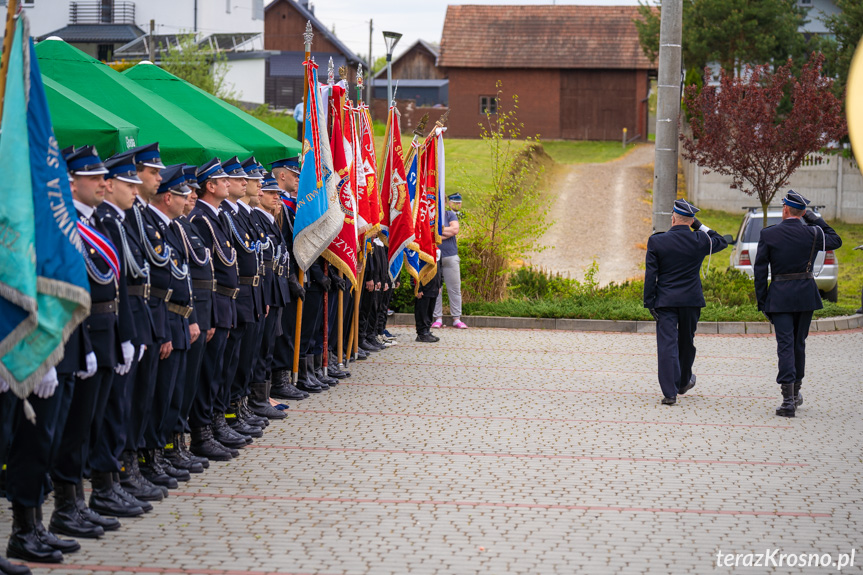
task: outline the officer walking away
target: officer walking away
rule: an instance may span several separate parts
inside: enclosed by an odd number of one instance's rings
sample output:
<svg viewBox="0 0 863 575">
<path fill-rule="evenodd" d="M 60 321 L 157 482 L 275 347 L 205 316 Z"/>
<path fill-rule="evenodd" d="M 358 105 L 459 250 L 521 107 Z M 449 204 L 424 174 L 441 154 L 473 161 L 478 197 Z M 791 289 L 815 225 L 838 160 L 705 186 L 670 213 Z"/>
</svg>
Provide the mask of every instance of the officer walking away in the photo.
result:
<svg viewBox="0 0 863 575">
<path fill-rule="evenodd" d="M 682 395 L 694 387 L 696 378 L 692 371 L 696 350 L 693 341 L 701 310 L 705 305 L 699 273 L 704 257 L 727 248 L 727 240 L 701 223 L 695 216 L 699 209 L 682 198 L 674 202 L 671 228 L 665 233 L 657 233 L 649 238 L 647 246 L 645 279 L 643 301 L 656 321 L 658 364 L 658 378 L 663 394 L 662 405 L 675 405 L 678 395 Z"/>
<path fill-rule="evenodd" d="M 777 382 L 781 387 L 783 402 L 776 411 L 777 416 L 794 417 L 797 406 L 802 404 L 801 388 L 805 367 L 805 342 L 814 310 L 823 307 L 812 269 L 818 251 L 835 250 L 842 246 L 841 238 L 822 218 L 805 208 L 811 201 L 790 189 L 783 201 L 782 221 L 761 231 L 754 267 L 754 280 L 758 307 L 773 324 L 777 342 L 778 366 Z M 772 282 L 768 285 L 768 274 L 772 274 Z"/>
</svg>

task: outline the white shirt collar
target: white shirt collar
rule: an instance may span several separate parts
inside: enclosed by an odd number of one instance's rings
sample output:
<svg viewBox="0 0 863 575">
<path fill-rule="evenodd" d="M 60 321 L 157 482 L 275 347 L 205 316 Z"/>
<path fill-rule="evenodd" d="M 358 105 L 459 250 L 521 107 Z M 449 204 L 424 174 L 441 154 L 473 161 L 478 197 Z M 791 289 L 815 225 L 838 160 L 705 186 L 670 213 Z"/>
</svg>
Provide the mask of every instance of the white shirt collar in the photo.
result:
<svg viewBox="0 0 863 575">
<path fill-rule="evenodd" d="M 236 203 L 232 202 L 228 199 L 223 200 L 230 205 L 234 212 L 237 212 L 238 210 Z"/>
<path fill-rule="evenodd" d="M 73 199 L 74 207 L 82 214 L 83 214 L 86 219 L 90 219 L 92 216 L 95 210 L 94 208 L 83 203 L 77 200 Z"/>
<path fill-rule="evenodd" d="M 212 216 L 218 217 L 218 208 L 214 207 L 207 202 L 201 199 L 199 199 L 196 203 L 196 205 L 200 205 L 205 207 L 214 215 Z"/>
<path fill-rule="evenodd" d="M 252 209 L 251 207 L 244 202 L 240 201 L 236 203 L 238 204 L 238 205 L 245 209 L 246 213 L 251 213 Z"/>
<path fill-rule="evenodd" d="M 117 214 L 120 220 L 120 221 L 124 221 L 125 216 L 125 212 L 119 208 L 119 207 L 107 200 L 105 200 L 105 204 L 112 208 Z"/>
<path fill-rule="evenodd" d="M 171 223 L 171 219 L 157 208 L 152 205 L 148 206 L 150 210 L 156 213 L 160 219 L 167 225 L 165 226 L 170 226 Z"/>
<path fill-rule="evenodd" d="M 275 219 L 273 215 L 257 206 L 255 210 L 265 215 L 270 223 L 274 223 Z"/>
</svg>

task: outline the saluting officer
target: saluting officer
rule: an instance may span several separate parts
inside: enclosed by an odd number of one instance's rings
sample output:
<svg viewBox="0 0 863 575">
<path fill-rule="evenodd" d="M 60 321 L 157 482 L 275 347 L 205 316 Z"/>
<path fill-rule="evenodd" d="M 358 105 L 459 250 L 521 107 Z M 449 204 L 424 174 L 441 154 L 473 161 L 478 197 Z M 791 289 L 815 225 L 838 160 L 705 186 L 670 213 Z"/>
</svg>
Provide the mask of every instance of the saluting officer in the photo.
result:
<svg viewBox="0 0 863 575">
<path fill-rule="evenodd" d="M 223 398 L 230 389 L 230 383 L 225 376 L 225 351 L 229 333 L 237 322 L 236 298 L 239 292 L 237 254 L 232 242 L 232 235 L 221 215 L 221 204 L 228 196 L 228 179 L 217 157 L 198 169 L 199 199 L 190 213 L 189 219 L 210 252 L 214 270 L 215 290 L 212 296 L 212 325 L 215 329 L 212 339 L 207 343 L 201 371 L 201 383 L 189 419 L 192 435 L 191 451 L 197 455 L 208 457 L 205 446 L 215 438 L 233 458 L 239 455 L 237 449 L 246 445 L 245 439 L 234 432 L 227 426 L 223 412 L 217 411 L 215 407 L 217 398 Z M 224 403 L 224 399 L 218 399 L 220 406 Z"/>
<path fill-rule="evenodd" d="M 656 320 L 658 364 L 658 378 L 663 394 L 662 405 L 675 405 L 678 394 L 682 395 L 694 387 L 696 379 L 692 371 L 696 350 L 693 341 L 701 310 L 705 305 L 699 273 L 704 257 L 727 248 L 727 242 L 723 237 L 700 222 L 694 215 L 700 210 L 682 198 L 674 202 L 671 227 L 667 232 L 654 234 L 648 239 L 643 302 Z"/>
<path fill-rule="evenodd" d="M 807 209 L 810 200 L 790 189 L 783 201 L 782 221 L 761 231 L 754 266 L 754 279 L 758 308 L 771 320 L 776 336 L 778 360 L 777 382 L 781 387 L 783 401 L 775 415 L 794 418 L 796 409 L 802 402 L 800 390 L 805 372 L 805 344 L 813 312 L 824 307 L 811 269 L 819 251 L 834 250 L 842 246 L 841 238 L 822 218 Z M 773 278 L 768 287 L 768 277 L 771 273 Z"/>
</svg>

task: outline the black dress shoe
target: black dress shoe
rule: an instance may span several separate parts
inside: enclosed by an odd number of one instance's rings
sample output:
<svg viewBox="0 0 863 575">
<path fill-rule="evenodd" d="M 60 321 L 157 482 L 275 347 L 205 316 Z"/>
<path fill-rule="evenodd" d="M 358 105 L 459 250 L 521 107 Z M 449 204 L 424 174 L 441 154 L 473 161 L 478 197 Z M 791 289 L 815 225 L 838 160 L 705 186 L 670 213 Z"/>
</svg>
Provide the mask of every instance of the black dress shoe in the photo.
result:
<svg viewBox="0 0 863 575">
<path fill-rule="evenodd" d="M 144 510 L 139 506 L 132 505 L 120 497 L 113 489 L 113 477 L 111 473 L 93 471 L 91 481 L 93 489 L 89 501 L 89 505 L 90 509 L 102 515 L 113 517 L 136 517 L 144 514 Z"/>
<path fill-rule="evenodd" d="M 694 387 L 696 383 L 696 375 L 692 374 L 689 382 L 678 391 L 678 395 L 683 395 Z"/>
<path fill-rule="evenodd" d="M 229 461 L 234 457 L 232 453 L 214 440 L 212 429 L 209 426 L 201 428 L 193 428 L 191 433 L 192 437 L 192 442 L 190 448 L 193 453 L 201 457 L 205 457 L 209 460 L 222 461 Z"/>
<path fill-rule="evenodd" d="M 373 344 L 367 340 L 364 340 L 359 343 L 359 348 L 367 352 L 379 352 L 380 350 L 377 345 Z"/>
<path fill-rule="evenodd" d="M 431 343 L 439 342 L 439 338 L 430 334 L 426 333 L 426 334 L 418 334 L 415 340 L 416 342 Z"/>
<path fill-rule="evenodd" d="M 269 395 L 274 398 L 288 400 L 302 400 L 309 396 L 308 394 L 303 392 L 293 385 L 288 384 L 283 386 L 273 387 L 271 389 Z"/>
<path fill-rule="evenodd" d="M 781 384 L 781 389 L 783 397 L 783 403 L 776 410 L 776 415 L 784 417 L 795 417 L 796 407 L 796 399 L 794 395 L 794 384 Z"/>
<path fill-rule="evenodd" d="M 13 520 L 12 531 L 7 546 L 6 556 L 27 561 L 45 563 L 60 563 L 63 559 L 62 552 L 43 541 L 36 527 L 35 508 L 29 507 L 13 502 L 12 506 L 13 512 Z"/>
<path fill-rule="evenodd" d="M 32 575 L 32 572 L 28 566 L 9 562 L 4 557 L 0 556 L 0 572 L 4 575 Z"/>
<path fill-rule="evenodd" d="M 676 397 L 671 398 L 665 397 L 661 400 L 661 404 L 671 406 L 676 404 Z"/>
</svg>

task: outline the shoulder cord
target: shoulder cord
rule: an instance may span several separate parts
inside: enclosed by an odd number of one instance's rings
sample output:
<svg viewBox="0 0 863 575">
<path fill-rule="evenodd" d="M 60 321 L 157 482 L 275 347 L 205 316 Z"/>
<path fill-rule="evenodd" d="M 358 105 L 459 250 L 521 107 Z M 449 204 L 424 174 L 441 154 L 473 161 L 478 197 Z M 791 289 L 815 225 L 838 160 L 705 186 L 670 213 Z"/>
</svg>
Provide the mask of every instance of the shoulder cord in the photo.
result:
<svg viewBox="0 0 863 575">
<path fill-rule="evenodd" d="M 177 224 L 177 227 L 184 242 L 185 250 L 188 258 L 198 266 L 203 267 L 210 263 L 210 250 L 205 247 L 205 257 L 199 258 L 190 242 L 189 238 L 181 224 Z"/>
<path fill-rule="evenodd" d="M 126 233 L 123 225 L 120 220 L 114 220 L 119 230 L 121 239 L 122 248 L 124 255 L 124 265 L 127 273 L 131 274 L 132 278 L 139 279 L 145 279 L 148 284 L 150 280 L 150 268 L 149 263 L 145 261 L 143 266 L 139 266 L 134 255 L 129 247 Z"/>
<path fill-rule="evenodd" d="M 256 268 L 259 274 L 262 272 L 263 268 L 262 243 L 258 240 L 254 240 L 250 241 L 251 247 L 247 247 L 245 241 L 240 236 L 233 219 L 227 211 L 223 210 L 222 212 L 225 216 L 227 220 L 232 233 L 236 241 L 240 246 L 243 251 L 250 254 L 254 253 L 256 258 Z"/>
<path fill-rule="evenodd" d="M 88 275 L 93 281 L 100 285 L 107 285 L 112 282 L 117 286 L 117 279 L 111 268 L 105 273 L 101 272 L 92 261 L 88 254 L 84 258 Z"/>
<path fill-rule="evenodd" d="M 144 248 L 149 260 L 156 266 L 161 268 L 166 266 L 171 260 L 170 246 L 163 242 L 165 250 L 164 255 L 160 255 L 156 252 L 149 239 L 144 229 L 142 218 L 139 206 L 133 204 L 133 209 L 141 238 Z"/>
<path fill-rule="evenodd" d="M 209 230 L 212 236 L 214 249 L 217 256 L 224 265 L 229 267 L 235 265 L 237 261 L 237 252 L 232 246 L 231 251 L 231 256 L 226 256 L 221 247 L 211 223 L 208 217 L 204 216 L 202 218 Z"/>
</svg>

